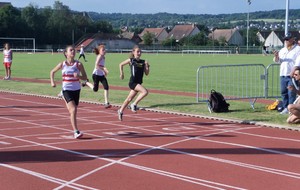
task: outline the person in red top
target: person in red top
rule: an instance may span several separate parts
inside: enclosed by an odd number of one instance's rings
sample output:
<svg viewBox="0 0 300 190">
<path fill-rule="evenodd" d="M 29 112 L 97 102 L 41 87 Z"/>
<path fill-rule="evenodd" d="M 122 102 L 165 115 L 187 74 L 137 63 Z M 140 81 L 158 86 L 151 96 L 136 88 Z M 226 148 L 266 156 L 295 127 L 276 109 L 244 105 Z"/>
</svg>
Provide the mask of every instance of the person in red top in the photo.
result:
<svg viewBox="0 0 300 190">
<path fill-rule="evenodd" d="M 13 56 L 13 53 L 11 49 L 10 50 L 10 46 L 9 43 L 5 43 L 4 45 L 3 54 L 4 59 L 3 64 L 5 68 L 5 77 L 2 79 L 6 80 L 10 80 L 11 78 L 11 68 Z"/>
<path fill-rule="evenodd" d="M 62 95 L 64 100 L 66 104 L 66 106 L 70 114 L 70 119 L 72 127 L 74 131 L 74 138 L 79 138 L 83 135 L 79 130 L 77 126 L 77 109 L 79 102 L 81 86 L 80 80 L 87 80 L 87 76 L 84 67 L 82 63 L 74 59 L 75 57 L 76 51 L 74 47 L 72 46 L 67 46 L 67 47 L 64 52 L 64 54 L 67 59 L 64 61 L 60 63 L 54 68 L 51 70 L 50 75 L 51 85 L 52 87 L 56 87 L 56 82 L 55 84 L 54 77 L 55 73 L 59 70 L 62 70 L 62 76 L 63 80 L 62 85 Z"/>
</svg>

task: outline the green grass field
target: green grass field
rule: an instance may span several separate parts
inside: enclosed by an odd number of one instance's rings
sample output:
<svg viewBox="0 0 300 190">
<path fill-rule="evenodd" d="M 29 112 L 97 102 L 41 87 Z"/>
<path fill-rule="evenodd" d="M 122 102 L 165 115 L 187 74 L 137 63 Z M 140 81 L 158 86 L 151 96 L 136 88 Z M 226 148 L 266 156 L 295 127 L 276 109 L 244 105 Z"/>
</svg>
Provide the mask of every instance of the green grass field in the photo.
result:
<svg viewBox="0 0 300 190">
<path fill-rule="evenodd" d="M 157 94 L 151 93 L 151 89 L 187 92 L 196 92 L 196 71 L 199 66 L 207 65 L 234 64 L 245 64 L 254 63 L 263 64 L 266 66 L 272 63 L 272 56 L 252 55 L 228 55 L 180 54 L 148 54 L 144 53 L 141 58 L 148 60 L 151 66 L 150 76 L 144 76 L 144 86 L 150 90 L 150 94 L 140 104 L 140 106 L 164 110 L 196 114 L 206 115 L 214 117 L 220 117 L 263 122 L 277 124 L 286 125 L 286 116 L 279 115 L 277 111 L 267 111 L 264 104 L 255 103 L 256 110 L 253 110 L 248 102 L 240 101 L 230 101 L 230 113 L 209 114 L 206 103 L 196 103 L 196 97 L 186 97 Z M 44 53 L 38 54 L 16 53 L 14 55 L 12 70 L 12 78 L 19 77 L 41 79 L 49 79 L 50 70 L 57 65 L 60 61 L 64 60 L 64 56 L 58 53 L 50 54 Z M 8 81 L 0 80 L 0 90 L 7 90 L 39 94 L 56 96 L 60 88 L 52 88 L 49 84 Z M 111 54 L 109 52 L 106 56 L 106 65 L 110 72 L 108 76 L 109 85 L 127 87 L 129 76 L 129 68 L 125 67 L 125 80 L 119 80 L 119 63 L 128 58 L 128 54 Z M 102 90 L 96 93 L 87 88 L 83 88 L 81 95 L 82 100 L 98 101 L 103 102 Z M 110 102 L 116 105 L 120 105 L 128 95 L 128 91 L 110 90 Z M 87 57 L 88 62 L 83 63 L 90 79 L 94 67 L 95 55 L 90 53 Z M 4 76 L 4 68 L 0 69 L 0 75 Z M 58 72 L 55 78 L 60 81 L 61 77 Z"/>
</svg>

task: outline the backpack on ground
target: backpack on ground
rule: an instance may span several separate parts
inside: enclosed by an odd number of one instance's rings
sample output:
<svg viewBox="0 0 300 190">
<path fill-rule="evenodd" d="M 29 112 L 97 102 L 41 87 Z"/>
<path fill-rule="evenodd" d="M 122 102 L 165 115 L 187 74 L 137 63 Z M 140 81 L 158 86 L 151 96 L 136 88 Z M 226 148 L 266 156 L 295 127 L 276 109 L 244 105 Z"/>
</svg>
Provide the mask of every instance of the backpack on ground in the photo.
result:
<svg viewBox="0 0 300 190">
<path fill-rule="evenodd" d="M 210 94 L 209 97 L 208 101 L 208 105 L 210 112 L 228 112 L 230 104 L 226 102 L 225 98 L 224 97 L 221 93 L 216 91 L 212 89 Z"/>
</svg>

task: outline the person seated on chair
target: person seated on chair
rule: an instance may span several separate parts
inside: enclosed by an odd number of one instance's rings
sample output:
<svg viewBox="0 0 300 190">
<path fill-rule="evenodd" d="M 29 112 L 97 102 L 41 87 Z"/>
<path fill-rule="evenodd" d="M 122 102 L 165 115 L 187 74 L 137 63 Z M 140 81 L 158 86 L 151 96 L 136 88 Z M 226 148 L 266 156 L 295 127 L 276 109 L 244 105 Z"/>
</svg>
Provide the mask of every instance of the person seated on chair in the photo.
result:
<svg viewBox="0 0 300 190">
<path fill-rule="evenodd" d="M 288 110 L 290 113 L 289 118 L 288 116 L 287 122 L 290 124 L 296 124 L 300 123 L 300 91 L 299 87 L 300 77 L 300 67 L 295 67 L 293 71 L 293 78 L 295 82 L 294 87 L 292 87 L 296 92 L 298 96 L 294 103 L 295 104 L 289 104 L 288 106 Z"/>
</svg>

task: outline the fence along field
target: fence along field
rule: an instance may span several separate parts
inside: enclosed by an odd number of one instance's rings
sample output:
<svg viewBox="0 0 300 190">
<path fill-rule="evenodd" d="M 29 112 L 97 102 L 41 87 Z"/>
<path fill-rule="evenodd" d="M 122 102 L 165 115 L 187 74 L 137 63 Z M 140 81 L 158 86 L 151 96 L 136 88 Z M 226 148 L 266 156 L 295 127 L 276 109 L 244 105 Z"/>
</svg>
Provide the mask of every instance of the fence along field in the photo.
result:
<svg viewBox="0 0 300 190">
<path fill-rule="evenodd" d="M 151 65 L 151 74 L 143 79 L 145 79 L 144 83 L 146 87 L 154 89 L 179 91 L 192 92 L 196 93 L 196 79 L 197 69 L 201 66 L 243 64 L 262 64 L 266 66 L 272 63 L 272 56 L 252 55 L 238 55 L 232 54 L 229 56 L 221 54 L 222 55 L 214 54 L 215 55 L 197 54 L 161 54 L 143 53 L 142 58 L 147 60 Z M 62 53 L 38 53 L 34 54 L 20 53 L 15 52 L 14 56 L 12 70 L 12 76 L 21 77 L 43 79 L 48 79 L 50 70 L 61 61 L 65 59 Z M 122 82 L 119 78 L 119 63 L 128 58 L 129 53 L 107 53 L 106 58 L 107 67 L 110 72 L 108 76 L 109 84 L 112 85 L 116 85 L 127 86 L 129 73 L 125 71 L 125 78 Z M 88 62 L 83 62 L 87 72 L 90 78 L 94 68 L 95 56 L 93 53 L 87 53 L 87 58 Z M 244 76 L 242 72 L 238 81 L 242 82 L 237 85 L 243 85 Z M 230 85 L 230 81 L 230 80 L 226 81 L 226 85 Z M 233 74 L 231 73 L 222 73 L 222 75 Z M 58 80 L 62 77 L 56 76 Z M 78 59 L 79 54 L 75 55 Z"/>
<path fill-rule="evenodd" d="M 226 100 L 247 99 L 253 99 L 251 105 L 254 109 L 254 104 L 257 98 L 280 98 L 279 81 L 279 64 L 272 64 L 266 67 L 262 64 L 240 64 L 230 65 L 224 64 L 226 65 L 221 65 L 203 66 L 199 67 L 197 71 L 197 102 L 207 101 L 209 95 L 207 92 L 212 89 L 216 90 L 220 92 L 224 95 Z"/>
</svg>

